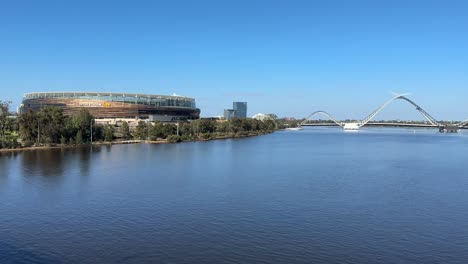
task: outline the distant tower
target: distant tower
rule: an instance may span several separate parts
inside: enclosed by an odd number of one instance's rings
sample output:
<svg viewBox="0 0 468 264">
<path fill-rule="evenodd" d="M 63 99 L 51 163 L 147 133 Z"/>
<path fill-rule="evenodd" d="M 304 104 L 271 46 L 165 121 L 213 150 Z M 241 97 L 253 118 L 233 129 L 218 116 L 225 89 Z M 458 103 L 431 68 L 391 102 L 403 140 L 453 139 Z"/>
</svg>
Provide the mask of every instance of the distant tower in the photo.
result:
<svg viewBox="0 0 468 264">
<path fill-rule="evenodd" d="M 224 116 L 225 120 L 230 120 L 235 117 L 236 117 L 236 111 L 232 109 L 225 109 L 224 112 Z"/>
<path fill-rule="evenodd" d="M 233 102 L 233 110 L 235 110 L 235 116 L 239 118 L 246 118 L 247 116 L 247 102 Z"/>
</svg>

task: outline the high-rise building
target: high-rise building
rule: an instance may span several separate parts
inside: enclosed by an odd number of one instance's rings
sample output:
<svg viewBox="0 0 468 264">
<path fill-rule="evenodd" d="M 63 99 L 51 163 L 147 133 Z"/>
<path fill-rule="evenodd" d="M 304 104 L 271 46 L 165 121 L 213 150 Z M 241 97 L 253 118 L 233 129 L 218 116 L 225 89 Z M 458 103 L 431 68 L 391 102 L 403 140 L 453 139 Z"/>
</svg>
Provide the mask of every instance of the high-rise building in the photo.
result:
<svg viewBox="0 0 468 264">
<path fill-rule="evenodd" d="M 236 117 L 236 111 L 232 109 L 225 109 L 224 112 L 224 116 L 225 120 L 230 120 L 235 117 Z"/>
<path fill-rule="evenodd" d="M 235 116 L 239 118 L 246 118 L 247 116 L 247 102 L 233 102 L 233 110 L 235 110 Z"/>
</svg>

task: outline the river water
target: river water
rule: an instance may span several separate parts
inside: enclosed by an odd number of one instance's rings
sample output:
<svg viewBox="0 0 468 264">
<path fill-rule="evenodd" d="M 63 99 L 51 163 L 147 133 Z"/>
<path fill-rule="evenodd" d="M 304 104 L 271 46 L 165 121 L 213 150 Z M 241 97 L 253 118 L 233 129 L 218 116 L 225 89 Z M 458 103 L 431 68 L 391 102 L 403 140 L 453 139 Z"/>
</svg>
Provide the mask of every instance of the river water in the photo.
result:
<svg viewBox="0 0 468 264">
<path fill-rule="evenodd" d="M 29 151 L 0 155 L 0 263 L 297 263 L 468 263 L 468 134 L 443 135 L 434 130 L 370 129 L 348 134 L 335 128 L 308 128 L 301 131 L 284 131 L 253 138 L 160 145 L 139 144 Z"/>
</svg>

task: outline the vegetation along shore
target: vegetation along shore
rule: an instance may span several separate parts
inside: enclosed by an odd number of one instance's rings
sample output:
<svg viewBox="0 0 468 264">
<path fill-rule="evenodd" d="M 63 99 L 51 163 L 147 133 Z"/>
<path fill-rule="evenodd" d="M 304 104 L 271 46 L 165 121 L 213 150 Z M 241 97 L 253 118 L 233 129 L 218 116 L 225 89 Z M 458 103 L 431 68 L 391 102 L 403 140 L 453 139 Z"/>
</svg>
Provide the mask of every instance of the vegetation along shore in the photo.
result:
<svg viewBox="0 0 468 264">
<path fill-rule="evenodd" d="M 10 114 L 9 103 L 0 101 L 0 130 L 1 136 L 0 151 L 25 150 L 58 147 L 67 147 L 88 144 L 107 144 L 150 143 L 175 143 L 185 141 L 199 141 L 256 136 L 274 132 L 276 130 L 284 128 L 285 123 L 274 119 L 260 120 L 245 118 L 235 118 L 231 120 L 221 120 L 199 119 L 188 122 L 170 123 L 140 121 L 135 125 L 131 126 L 125 121 L 106 124 L 96 123 L 94 117 L 85 109 L 71 116 L 64 115 L 62 109 L 52 106 L 46 106 L 37 112 L 30 112 L 14 115 Z"/>
</svg>

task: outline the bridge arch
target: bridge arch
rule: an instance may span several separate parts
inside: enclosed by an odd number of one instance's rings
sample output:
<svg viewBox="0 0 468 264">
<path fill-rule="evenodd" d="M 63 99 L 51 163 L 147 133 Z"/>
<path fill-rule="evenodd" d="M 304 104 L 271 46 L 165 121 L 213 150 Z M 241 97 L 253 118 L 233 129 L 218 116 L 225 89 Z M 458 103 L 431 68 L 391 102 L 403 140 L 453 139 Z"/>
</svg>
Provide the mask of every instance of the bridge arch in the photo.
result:
<svg viewBox="0 0 468 264">
<path fill-rule="evenodd" d="M 323 111 L 316 111 L 311 114 L 307 117 L 305 119 L 300 125 L 304 125 L 313 116 L 317 114 L 322 114 L 326 116 L 335 123 L 345 129 L 351 129 L 355 130 L 365 125 L 369 122 L 379 113 L 386 107 L 396 100 L 403 100 L 409 103 L 415 107 L 430 124 L 436 127 L 444 127 L 444 125 L 440 123 L 428 113 L 421 107 L 413 101 L 406 97 L 406 94 L 401 94 L 395 96 L 380 106 L 369 115 L 365 118 L 359 121 L 350 123 L 346 123 L 339 121 L 327 112 Z M 468 125 L 468 120 L 464 121 L 456 126 L 460 127 Z"/>
<path fill-rule="evenodd" d="M 396 100 L 400 99 L 405 101 L 409 103 L 415 107 L 423 116 L 426 120 L 434 126 L 442 126 L 439 122 L 428 113 L 422 108 L 413 101 L 409 99 L 403 95 L 396 95 L 396 96 L 387 101 L 365 118 L 358 123 L 359 127 L 366 125 L 369 122 L 379 113 L 386 107 Z"/>
<path fill-rule="evenodd" d="M 456 125 L 457 127 L 461 128 L 467 125 L 468 125 L 468 119 Z"/>
<path fill-rule="evenodd" d="M 334 117 L 330 114 L 324 111 L 323 111 L 319 110 L 321 111 L 316 111 L 311 114 L 305 118 L 305 120 L 299 125 L 301 126 L 307 123 L 307 121 L 309 121 L 311 117 L 315 116 L 313 115 L 321 114 L 326 116 L 331 120 L 338 125 L 342 127 L 344 126 L 344 123 L 343 123 L 339 121 Z"/>
</svg>

